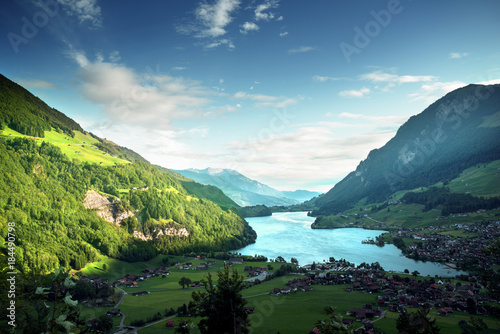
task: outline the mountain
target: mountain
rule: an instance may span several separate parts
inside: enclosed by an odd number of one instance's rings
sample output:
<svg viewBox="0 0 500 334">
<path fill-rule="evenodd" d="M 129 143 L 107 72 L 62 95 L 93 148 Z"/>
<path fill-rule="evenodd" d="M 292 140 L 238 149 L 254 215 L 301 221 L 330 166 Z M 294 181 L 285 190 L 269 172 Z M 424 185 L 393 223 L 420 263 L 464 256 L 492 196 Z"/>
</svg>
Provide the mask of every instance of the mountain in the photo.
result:
<svg viewBox="0 0 500 334">
<path fill-rule="evenodd" d="M 21 272 L 49 272 L 60 266 L 77 269 L 97 260 L 103 255 L 127 261 L 145 261 L 159 254 L 178 254 L 190 251 L 222 251 L 240 248 L 255 241 L 256 233 L 233 208 L 234 203 L 216 188 L 194 183 L 171 171 L 152 165 L 137 153 L 86 132 L 75 122 L 5 77 L 0 77 L 0 243 L 6 244 L 8 227 L 15 232 L 16 242 L 15 254 L 17 269 Z"/>
<path fill-rule="evenodd" d="M 203 169 L 174 170 L 178 173 L 197 182 L 215 186 L 219 188 L 229 197 L 241 206 L 252 206 L 256 205 L 277 206 L 286 206 L 299 203 L 319 195 L 319 193 L 304 190 L 290 191 L 280 191 L 254 180 L 250 179 L 234 170 L 224 169 L 207 168 Z"/>
<path fill-rule="evenodd" d="M 314 200 L 313 205 L 317 208 L 311 214 L 316 216 L 335 214 L 351 208 L 362 200 L 368 203 L 383 202 L 396 191 L 409 190 L 432 185 L 439 182 L 446 182 L 455 178 L 464 170 L 479 163 L 487 163 L 500 159 L 500 85 L 476 85 L 472 84 L 449 93 L 431 105 L 418 115 L 413 116 L 401 126 L 394 137 L 382 147 L 371 151 L 366 160 L 360 162 L 355 171 L 350 173 L 325 194 Z"/>
</svg>

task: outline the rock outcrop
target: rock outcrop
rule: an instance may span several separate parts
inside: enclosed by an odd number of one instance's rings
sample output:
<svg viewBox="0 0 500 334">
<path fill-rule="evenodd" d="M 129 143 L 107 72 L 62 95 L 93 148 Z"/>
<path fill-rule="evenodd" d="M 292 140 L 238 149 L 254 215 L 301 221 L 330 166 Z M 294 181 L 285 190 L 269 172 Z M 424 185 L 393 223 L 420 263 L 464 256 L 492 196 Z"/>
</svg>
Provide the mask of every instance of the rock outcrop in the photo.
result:
<svg viewBox="0 0 500 334">
<path fill-rule="evenodd" d="M 120 201 L 119 198 L 107 197 L 95 191 L 89 190 L 86 194 L 84 201 L 85 208 L 93 210 L 102 218 L 107 221 L 116 225 L 120 225 L 121 221 L 134 215 L 131 211 L 122 209 L 119 205 Z"/>
</svg>

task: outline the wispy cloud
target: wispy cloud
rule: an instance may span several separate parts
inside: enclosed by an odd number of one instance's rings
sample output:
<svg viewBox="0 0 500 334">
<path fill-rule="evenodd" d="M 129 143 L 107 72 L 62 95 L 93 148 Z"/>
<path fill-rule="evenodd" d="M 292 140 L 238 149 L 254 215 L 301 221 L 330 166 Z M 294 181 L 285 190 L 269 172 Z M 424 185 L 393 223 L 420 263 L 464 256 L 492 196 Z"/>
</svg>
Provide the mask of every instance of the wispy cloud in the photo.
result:
<svg viewBox="0 0 500 334">
<path fill-rule="evenodd" d="M 365 120 L 370 122 L 374 122 L 384 124 L 393 124 L 400 125 L 404 123 L 407 119 L 407 117 L 405 116 L 397 116 L 393 115 L 389 116 L 377 116 L 369 115 L 354 113 L 343 112 L 339 114 L 338 113 L 338 117 L 343 118 L 359 120 Z"/>
<path fill-rule="evenodd" d="M 281 33 L 278 35 L 281 37 L 287 36 L 289 34 L 288 31 L 285 31 Z"/>
<path fill-rule="evenodd" d="M 452 59 L 460 59 L 469 55 L 469 53 L 464 53 L 452 52 L 449 54 L 449 58 Z"/>
<path fill-rule="evenodd" d="M 364 87 L 358 90 L 345 90 L 340 92 L 339 95 L 339 96 L 347 98 L 362 98 L 364 97 L 372 91 L 368 88 Z"/>
<path fill-rule="evenodd" d="M 100 6 L 97 5 L 97 0 L 57 0 L 63 7 L 64 10 L 67 15 L 77 17 L 80 23 L 89 22 L 92 27 L 101 27 L 103 22 Z"/>
<path fill-rule="evenodd" d="M 110 53 L 109 58 L 111 62 L 117 62 L 121 60 L 121 57 L 119 51 L 115 50 Z"/>
<path fill-rule="evenodd" d="M 27 79 L 20 78 L 13 80 L 16 82 L 20 85 L 27 89 L 60 89 L 61 87 L 57 85 L 47 81 L 38 79 Z"/>
<path fill-rule="evenodd" d="M 235 49 L 235 46 L 231 39 L 221 39 L 214 42 L 204 45 L 204 48 L 207 49 L 213 49 L 218 47 L 222 45 L 226 45 L 229 51 Z"/>
<path fill-rule="evenodd" d="M 265 21 L 273 20 L 276 14 L 269 11 L 269 10 L 274 8 L 278 8 L 279 5 L 277 0 L 265 0 L 267 1 L 262 4 L 258 5 L 255 9 L 255 19 L 258 21 L 262 20 Z M 279 21 L 284 20 L 282 16 L 278 17 Z"/>
<path fill-rule="evenodd" d="M 255 31 L 259 30 L 259 26 L 256 24 L 252 22 L 246 22 L 240 27 L 242 28 L 240 31 L 241 33 L 246 34 L 250 31 Z"/>
<path fill-rule="evenodd" d="M 258 5 L 255 10 L 255 18 L 257 21 L 262 20 L 267 21 L 271 20 L 275 18 L 275 13 L 268 11 L 270 10 L 278 7 L 279 5 L 279 1 L 275 0 L 267 0 L 262 4 Z M 284 18 L 280 17 L 277 19 L 281 20 Z"/>
<path fill-rule="evenodd" d="M 373 82 L 374 83 L 385 83 L 400 84 L 409 83 L 424 82 L 428 82 L 433 81 L 437 79 L 437 77 L 428 75 L 423 76 L 401 75 L 392 74 L 381 71 L 374 71 L 376 72 L 367 73 L 360 76 L 360 80 Z"/>
<path fill-rule="evenodd" d="M 295 49 L 291 49 L 287 51 L 290 54 L 303 53 L 312 51 L 316 50 L 316 48 L 308 46 L 303 46 Z"/>
<path fill-rule="evenodd" d="M 322 76 L 316 75 L 312 77 L 312 80 L 318 82 L 336 81 L 341 80 L 340 78 L 324 76 Z"/>
<path fill-rule="evenodd" d="M 455 81 L 451 82 L 436 82 L 422 85 L 418 91 L 409 95 L 413 101 L 424 101 L 429 104 L 435 101 L 439 98 L 448 93 L 456 89 L 466 86 L 467 84 L 463 82 L 459 81 Z"/>
<path fill-rule="evenodd" d="M 245 92 L 241 91 L 234 94 L 233 98 L 240 100 L 249 100 L 255 102 L 255 107 L 263 107 L 280 108 L 284 108 L 288 106 L 293 105 L 297 103 L 299 99 L 286 97 L 282 96 L 275 96 L 260 94 L 249 94 Z"/>
</svg>

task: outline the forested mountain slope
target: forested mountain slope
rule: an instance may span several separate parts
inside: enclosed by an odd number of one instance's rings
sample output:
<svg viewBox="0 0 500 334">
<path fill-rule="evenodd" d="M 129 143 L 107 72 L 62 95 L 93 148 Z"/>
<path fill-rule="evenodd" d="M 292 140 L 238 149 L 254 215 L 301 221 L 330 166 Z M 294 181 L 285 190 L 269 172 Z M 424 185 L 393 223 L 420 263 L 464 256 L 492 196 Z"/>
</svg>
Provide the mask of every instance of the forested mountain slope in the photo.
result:
<svg viewBox="0 0 500 334">
<path fill-rule="evenodd" d="M 73 121 L 50 107 L 21 87 L 1 76 L 0 145 L 0 235 L 3 248 L 7 233 L 7 222 L 15 223 L 16 241 L 16 259 L 19 269 L 24 272 L 35 271 L 47 272 L 59 266 L 79 268 L 88 262 L 94 261 L 102 254 L 129 261 L 146 260 L 160 253 L 179 253 L 191 250 L 225 250 L 238 248 L 254 241 L 257 235 L 239 215 L 208 200 L 194 196 L 184 188 L 179 180 L 149 164 L 135 152 L 94 136 L 94 141 Z M 114 218 L 107 221 L 97 214 L 97 207 L 85 208 L 84 203 L 89 194 L 96 193 L 108 203 L 98 210 L 108 210 L 107 216 Z M 57 137 L 58 144 L 49 140 Z M 106 157 L 112 160 L 98 162 Z M 50 138 L 42 138 L 49 132 Z M 61 145 L 60 140 L 68 140 Z"/>
<path fill-rule="evenodd" d="M 412 189 L 454 179 L 464 170 L 479 163 L 486 163 L 500 159 L 500 85 L 469 85 L 449 93 L 428 107 L 421 113 L 412 117 L 401 126 L 394 138 L 381 148 L 371 151 L 366 160 L 362 161 L 355 170 L 349 174 L 324 195 L 315 200 L 313 204 L 317 209 L 313 211 L 313 215 L 325 215 L 339 213 L 354 206 L 361 200 L 366 198 L 366 203 L 384 202 L 390 195 L 399 190 Z"/>
</svg>

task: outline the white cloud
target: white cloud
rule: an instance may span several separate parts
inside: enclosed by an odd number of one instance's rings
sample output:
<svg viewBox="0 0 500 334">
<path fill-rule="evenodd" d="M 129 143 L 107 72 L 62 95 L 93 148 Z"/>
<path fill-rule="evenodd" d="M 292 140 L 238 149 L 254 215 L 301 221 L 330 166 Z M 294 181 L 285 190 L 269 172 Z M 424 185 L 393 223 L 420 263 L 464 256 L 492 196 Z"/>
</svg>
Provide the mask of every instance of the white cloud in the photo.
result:
<svg viewBox="0 0 500 334">
<path fill-rule="evenodd" d="M 255 31 L 259 30 L 259 26 L 256 24 L 252 22 L 246 22 L 240 27 L 243 28 L 239 31 L 243 34 L 246 34 L 250 31 Z"/>
<path fill-rule="evenodd" d="M 287 36 L 289 34 L 288 31 L 286 31 L 281 33 L 278 35 L 281 37 Z"/>
<path fill-rule="evenodd" d="M 268 21 L 275 18 L 275 13 L 270 12 L 267 10 L 273 9 L 278 7 L 279 5 L 277 0 L 267 0 L 262 4 L 258 5 L 255 10 L 255 18 L 257 21 L 261 20 Z M 283 20 L 282 16 L 281 16 L 276 19 L 280 21 Z"/>
<path fill-rule="evenodd" d="M 58 89 L 61 88 L 57 85 L 44 80 L 36 79 L 24 79 L 20 78 L 13 81 L 17 82 L 20 85 L 29 90 L 30 89 Z"/>
<path fill-rule="evenodd" d="M 57 0 L 63 7 L 66 14 L 70 16 L 75 16 L 79 19 L 80 23 L 88 21 L 94 27 L 101 27 L 103 22 L 101 12 L 101 8 L 97 4 L 97 0 Z"/>
<path fill-rule="evenodd" d="M 235 99 L 255 101 L 255 106 L 260 108 L 264 107 L 277 108 L 283 108 L 297 103 L 299 99 L 290 98 L 282 96 L 274 96 L 259 94 L 249 94 L 245 92 L 241 91 L 234 94 L 233 96 Z"/>
<path fill-rule="evenodd" d="M 301 186 L 305 183 L 317 183 L 319 174 L 323 183 L 335 183 L 355 169 L 361 160 L 365 159 L 370 150 L 383 146 L 388 140 L 394 136 L 395 132 L 381 131 L 372 125 L 367 125 L 362 132 L 352 133 L 359 130 L 359 126 L 351 129 L 351 135 L 343 138 L 338 133 L 337 126 L 331 126 L 325 123 L 312 126 L 303 126 L 281 133 L 273 133 L 259 139 L 258 135 L 252 140 L 230 142 L 228 146 L 235 167 L 248 171 L 248 175 L 268 184 L 283 184 L 283 180 L 300 180 Z"/>
<path fill-rule="evenodd" d="M 213 102 L 208 98 L 209 92 L 200 82 L 153 72 L 140 74 L 129 68 L 118 64 L 99 61 L 91 61 L 81 52 L 70 50 L 67 54 L 80 65 L 79 74 L 79 79 L 81 83 L 81 92 L 84 97 L 91 102 L 102 106 L 102 110 L 111 121 L 121 124 L 130 124 L 155 128 L 170 128 L 173 120 L 190 118 L 201 114 L 201 108 L 206 106 Z"/>
<path fill-rule="evenodd" d="M 451 82 L 436 82 L 422 85 L 419 90 L 415 93 L 409 95 L 413 101 L 420 101 L 418 100 L 424 101 L 430 104 L 434 102 L 441 97 L 446 94 L 452 91 L 467 85 L 466 83 L 459 81 L 455 81 Z"/>
<path fill-rule="evenodd" d="M 339 96 L 347 98 L 360 98 L 364 97 L 372 91 L 368 88 L 364 87 L 359 90 L 349 90 L 341 91 L 339 94 Z"/>
<path fill-rule="evenodd" d="M 491 85 L 500 84 L 500 79 L 492 79 L 494 80 L 490 80 L 476 83 L 476 84 L 481 85 Z"/>
<path fill-rule="evenodd" d="M 119 51 L 115 51 L 117 50 L 110 52 L 109 58 L 111 62 L 117 62 L 121 60 L 121 57 Z"/>
<path fill-rule="evenodd" d="M 186 68 L 188 67 L 184 67 L 176 66 L 177 67 L 172 67 L 172 70 L 175 71 L 180 71 L 188 69 Z"/>
<path fill-rule="evenodd" d="M 211 43 L 204 45 L 204 48 L 207 49 L 213 49 L 218 47 L 222 45 L 226 45 L 229 51 L 235 49 L 235 45 L 233 43 L 230 39 L 222 39 Z"/>
<path fill-rule="evenodd" d="M 384 124 L 391 124 L 400 125 L 404 123 L 408 118 L 409 117 L 403 116 L 397 116 L 393 115 L 389 116 L 375 116 L 362 114 L 343 112 L 337 115 L 341 118 L 344 118 L 362 120 L 366 120 L 370 122 L 374 122 Z"/>
<path fill-rule="evenodd" d="M 394 74 L 386 73 L 382 71 L 374 71 L 376 72 L 367 73 L 360 76 L 360 80 L 373 82 L 374 83 L 386 83 L 401 84 L 408 83 L 425 82 L 435 81 L 438 78 L 434 76 L 418 76 L 404 75 L 402 76 Z"/>
<path fill-rule="evenodd" d="M 340 80 L 340 78 L 332 77 L 322 76 L 316 75 L 312 77 L 312 80 L 317 82 L 321 82 L 334 81 Z"/>
<path fill-rule="evenodd" d="M 291 49 L 287 51 L 289 54 L 302 53 L 308 52 L 316 50 L 316 48 L 308 46 L 303 46 L 295 49 Z"/>
<path fill-rule="evenodd" d="M 456 52 L 452 52 L 449 54 L 449 58 L 452 59 L 459 59 L 465 57 L 469 55 L 468 53 L 460 53 Z"/>
<path fill-rule="evenodd" d="M 228 33 L 225 29 L 228 24 L 233 20 L 232 13 L 239 7 L 240 1 L 238 0 L 219 0 L 212 4 L 204 2 L 199 5 L 195 12 L 196 17 L 198 21 L 199 27 L 196 28 L 198 37 L 210 37 L 214 38 L 219 37 Z"/>
</svg>

